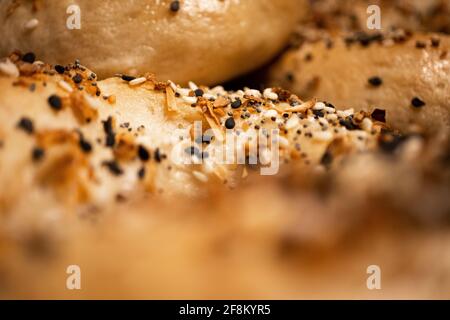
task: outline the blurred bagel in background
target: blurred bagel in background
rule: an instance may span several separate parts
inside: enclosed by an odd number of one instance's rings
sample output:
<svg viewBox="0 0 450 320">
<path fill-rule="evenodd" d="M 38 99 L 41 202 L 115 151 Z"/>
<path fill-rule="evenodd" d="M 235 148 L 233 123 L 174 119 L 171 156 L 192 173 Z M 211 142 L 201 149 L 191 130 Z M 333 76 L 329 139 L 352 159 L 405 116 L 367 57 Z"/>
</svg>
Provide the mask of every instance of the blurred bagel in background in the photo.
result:
<svg viewBox="0 0 450 320">
<path fill-rule="evenodd" d="M 303 0 L 242 0 L 180 0 L 99 1 L 85 0 L 37 1 L 5 0 L 0 2 L 0 36 L 2 40 L 0 47 L 0 56 L 5 56 L 14 50 L 25 52 L 32 51 L 46 62 L 65 65 L 79 59 L 88 67 L 97 71 L 100 78 L 108 77 L 120 72 L 134 75 L 149 72 L 156 73 L 161 80 L 171 80 L 184 84 L 191 80 L 204 85 L 210 85 L 223 82 L 257 68 L 272 58 L 285 46 L 300 14 L 303 10 Z M 73 12 L 67 10 L 72 4 L 79 7 L 81 29 L 68 29 L 67 22 Z"/>
<path fill-rule="evenodd" d="M 360 33 L 347 37 L 337 37 L 314 43 L 306 43 L 300 48 L 286 53 L 270 72 L 269 81 L 271 86 L 281 86 L 304 98 L 315 97 L 331 102 L 339 109 L 351 108 L 367 110 L 379 108 L 386 111 L 386 122 L 397 129 L 405 131 L 418 130 L 432 133 L 444 128 L 448 130 L 450 126 L 450 41 L 449 37 L 441 34 L 412 34 L 400 32 L 389 35 Z"/>
<path fill-rule="evenodd" d="M 308 9 L 308 14 L 304 15 L 302 23 L 303 26 L 307 25 L 314 28 L 327 30 L 333 33 L 341 31 L 358 31 L 367 29 L 367 19 L 370 14 L 367 11 L 369 6 L 376 5 L 380 7 L 381 15 L 382 31 L 386 31 L 392 28 L 402 28 L 414 31 L 419 31 L 438 32 L 450 34 L 450 0 L 355 0 L 315 0 L 310 2 Z"/>
</svg>

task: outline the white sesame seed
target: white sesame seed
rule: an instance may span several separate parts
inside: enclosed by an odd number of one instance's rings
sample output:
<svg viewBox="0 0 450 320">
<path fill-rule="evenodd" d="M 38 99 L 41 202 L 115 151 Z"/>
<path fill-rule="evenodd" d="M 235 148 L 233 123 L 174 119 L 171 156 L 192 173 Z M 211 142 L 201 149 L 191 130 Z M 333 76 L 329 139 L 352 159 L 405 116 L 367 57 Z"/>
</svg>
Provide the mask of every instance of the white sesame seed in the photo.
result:
<svg viewBox="0 0 450 320">
<path fill-rule="evenodd" d="M 362 122 L 361 123 L 361 128 L 366 131 L 370 132 L 372 129 L 373 125 L 372 121 L 368 118 L 364 118 Z"/>
<path fill-rule="evenodd" d="M 253 89 L 245 88 L 244 92 L 246 96 L 247 95 L 257 97 L 261 97 L 261 92 L 258 90 Z"/>
<path fill-rule="evenodd" d="M 39 20 L 38 20 L 34 18 L 25 23 L 24 28 L 28 30 L 32 30 L 36 28 L 39 24 Z"/>
<path fill-rule="evenodd" d="M 204 93 L 203 96 L 204 98 L 210 100 L 210 99 L 214 99 L 214 101 L 217 97 L 215 95 L 208 93 Z"/>
<path fill-rule="evenodd" d="M 280 145 L 281 146 L 285 148 L 287 148 L 289 146 L 289 142 L 288 139 L 284 138 L 286 137 L 279 136 L 278 140 Z"/>
<path fill-rule="evenodd" d="M 314 132 L 313 137 L 314 140 L 322 142 L 327 142 L 333 139 L 333 136 L 331 132 L 327 131 L 317 131 L 319 132 Z"/>
<path fill-rule="evenodd" d="M 11 62 L 9 58 L 7 58 L 6 61 L 2 62 L 0 62 L 0 72 L 6 75 L 13 77 L 17 77 L 21 74 L 20 73 L 17 67 L 14 63 Z"/>
<path fill-rule="evenodd" d="M 192 173 L 195 178 L 199 180 L 199 181 L 204 183 L 208 182 L 209 179 L 208 178 L 204 173 L 197 171 L 193 171 Z"/>
<path fill-rule="evenodd" d="M 58 83 L 59 86 L 64 90 L 70 93 L 73 92 L 73 89 L 70 84 L 63 80 L 60 80 Z"/>
<path fill-rule="evenodd" d="M 337 112 L 338 116 L 345 118 L 353 114 L 354 114 L 354 109 L 348 109 L 343 111 L 339 110 Z"/>
<path fill-rule="evenodd" d="M 333 114 L 330 114 L 326 115 L 326 119 L 332 121 L 336 121 L 338 118 L 337 114 L 331 113 Z"/>
<path fill-rule="evenodd" d="M 129 84 L 130 86 L 134 86 L 139 85 L 146 82 L 148 80 L 144 77 L 140 77 L 130 81 Z"/>
<path fill-rule="evenodd" d="M 318 102 L 314 105 L 313 110 L 322 110 L 327 106 L 322 102 Z"/>
<path fill-rule="evenodd" d="M 271 88 L 266 88 L 268 89 L 265 89 L 263 94 L 265 98 L 272 100 L 278 100 L 278 96 L 277 94 L 273 92 Z"/>
<path fill-rule="evenodd" d="M 198 87 L 194 82 L 190 81 L 189 80 L 188 86 L 189 84 L 189 88 L 193 91 L 197 90 L 198 88 Z"/>
<path fill-rule="evenodd" d="M 186 102 L 190 104 L 193 104 L 197 102 L 197 98 L 196 97 L 182 96 L 182 99 Z"/>
<path fill-rule="evenodd" d="M 329 113 L 334 114 L 336 111 L 334 108 L 325 106 L 324 109 L 327 113 Z"/>
<path fill-rule="evenodd" d="M 278 115 L 277 111 L 273 109 L 272 109 L 265 111 L 263 115 L 267 118 L 277 117 Z"/>
<path fill-rule="evenodd" d="M 295 116 L 292 117 L 287 121 L 285 126 L 287 130 L 292 129 L 298 126 L 299 122 L 299 118 Z"/>
</svg>

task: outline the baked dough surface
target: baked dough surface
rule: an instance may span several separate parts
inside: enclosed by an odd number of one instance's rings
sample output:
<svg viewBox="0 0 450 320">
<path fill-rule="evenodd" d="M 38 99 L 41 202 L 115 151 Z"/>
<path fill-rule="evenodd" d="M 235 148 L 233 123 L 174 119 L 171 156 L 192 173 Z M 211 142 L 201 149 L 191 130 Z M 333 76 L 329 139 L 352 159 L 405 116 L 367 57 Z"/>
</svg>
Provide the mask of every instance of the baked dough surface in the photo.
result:
<svg viewBox="0 0 450 320">
<path fill-rule="evenodd" d="M 386 121 L 395 128 L 406 131 L 413 129 L 418 125 L 422 129 L 433 132 L 450 127 L 450 40 L 448 36 L 435 34 L 423 35 L 418 34 L 411 36 L 403 35 L 379 41 L 377 36 L 361 35 L 346 38 L 337 36 L 330 41 L 321 41 L 314 43 L 306 43 L 300 48 L 287 53 L 271 70 L 271 85 L 282 86 L 303 97 L 316 97 L 333 103 L 338 108 L 355 108 L 356 110 L 374 108 L 381 108 L 387 111 Z"/>
<path fill-rule="evenodd" d="M 81 29 L 69 30 L 66 25 L 67 18 L 66 9 L 75 2 L 68 0 L 54 1 L 39 1 L 34 9 L 31 1 L 20 1 L 6 0 L 0 2 L 0 36 L 2 40 L 0 47 L 0 56 L 5 56 L 14 50 L 26 52 L 33 51 L 43 60 L 49 63 L 67 64 L 79 59 L 87 66 L 96 71 L 101 78 L 112 76 L 118 72 L 136 75 L 151 72 L 157 74 L 160 79 L 185 84 L 190 81 L 206 85 L 217 84 L 246 73 L 268 61 L 285 45 L 298 17 L 302 10 L 298 8 L 298 0 L 245 0 L 241 1 L 229 0 L 182 0 L 179 12 L 170 11 L 170 0 L 151 0 L 127 1 L 119 0 L 103 1 L 81 0 L 75 1 L 81 10 Z M 37 19 L 38 25 L 30 30 L 24 27 L 31 19 Z"/>
</svg>

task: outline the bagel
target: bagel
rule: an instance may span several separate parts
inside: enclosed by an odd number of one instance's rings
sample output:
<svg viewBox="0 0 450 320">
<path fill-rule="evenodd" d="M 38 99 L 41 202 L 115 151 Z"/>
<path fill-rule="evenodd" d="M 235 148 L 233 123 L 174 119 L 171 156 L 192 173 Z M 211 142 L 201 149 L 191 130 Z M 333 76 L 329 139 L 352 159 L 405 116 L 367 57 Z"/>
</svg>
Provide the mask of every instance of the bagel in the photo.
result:
<svg viewBox="0 0 450 320">
<path fill-rule="evenodd" d="M 169 80 L 186 85 L 189 80 L 206 85 L 221 83 L 234 77 L 250 71 L 266 62 L 285 46 L 299 14 L 298 0 L 247 0 L 243 1 L 225 0 L 193 0 L 171 1 L 167 0 L 111 1 L 73 0 L 31 2 L 27 1 L 6 0 L 0 2 L 0 36 L 2 40 L 0 47 L 0 56 L 5 56 L 14 50 L 31 51 L 49 63 L 65 65 L 79 59 L 88 67 L 95 70 L 100 78 L 106 78 L 120 72 L 134 75 L 149 72 L 156 73 L 161 80 Z M 81 19 L 81 29 L 69 29 L 66 24 L 71 15 L 65 12 L 73 4 L 79 5 Z"/>
<path fill-rule="evenodd" d="M 380 9 L 381 19 L 381 31 L 387 31 L 393 28 L 407 29 L 411 31 L 436 32 L 440 32 L 450 34 L 450 22 L 448 18 L 450 13 L 450 0 L 444 0 L 360 0 L 356 1 L 348 0 L 323 0 L 319 1 L 311 1 L 308 9 L 308 13 L 305 17 L 303 23 L 315 28 L 327 30 L 333 33 L 341 31 L 356 31 L 367 30 L 367 22 L 368 18 L 373 12 L 367 12 L 369 6 L 377 5 Z"/>
<path fill-rule="evenodd" d="M 331 40 L 315 43 L 306 43 L 299 49 L 288 52 L 270 71 L 269 84 L 282 86 L 303 97 L 314 97 L 333 102 L 337 108 L 355 108 L 355 110 L 364 110 L 379 108 L 386 110 L 386 119 L 388 124 L 397 129 L 405 131 L 412 130 L 421 130 L 431 133 L 450 128 L 450 37 L 439 34 L 419 34 L 411 35 L 396 31 L 396 35 L 384 37 L 380 34 L 369 35 L 360 33 L 349 37 L 338 37 Z"/>
<path fill-rule="evenodd" d="M 159 82 L 151 75 L 135 79 L 127 75 L 98 81 L 93 72 L 79 64 L 53 67 L 40 62 L 30 63 L 23 61 L 23 57 L 14 54 L 0 63 L 0 70 L 9 70 L 9 75 L 0 75 L 0 118 L 6 122 L 0 130 L 0 202 L 5 207 L 44 189 L 50 197 L 75 205 L 86 203 L 102 204 L 140 191 L 155 194 L 198 196 L 205 194 L 216 185 L 235 186 L 246 174 L 243 164 L 250 164 L 247 160 L 222 161 L 220 150 L 228 140 L 228 131 L 236 142 L 236 150 L 243 150 L 245 156 L 253 156 L 260 159 L 254 166 L 275 168 L 271 151 L 279 149 L 280 165 L 287 161 L 297 162 L 302 169 L 324 165 L 331 166 L 347 154 L 377 148 L 384 124 L 363 113 L 355 113 L 351 110 L 337 111 L 332 107 L 316 100 L 304 101 L 282 89 L 267 89 L 263 92 L 247 89 L 227 93 L 221 86 L 211 89 L 190 84 L 190 88 L 182 88 L 171 82 Z M 252 133 L 260 133 L 270 138 L 270 142 L 260 140 Z M 194 122 L 199 121 L 201 131 L 195 131 Z M 279 130 L 279 135 L 273 136 L 270 130 Z M 204 161 L 179 161 L 193 158 Z M 258 150 L 259 154 L 251 154 L 249 150 Z M 204 141 L 206 135 L 210 141 Z"/>
</svg>

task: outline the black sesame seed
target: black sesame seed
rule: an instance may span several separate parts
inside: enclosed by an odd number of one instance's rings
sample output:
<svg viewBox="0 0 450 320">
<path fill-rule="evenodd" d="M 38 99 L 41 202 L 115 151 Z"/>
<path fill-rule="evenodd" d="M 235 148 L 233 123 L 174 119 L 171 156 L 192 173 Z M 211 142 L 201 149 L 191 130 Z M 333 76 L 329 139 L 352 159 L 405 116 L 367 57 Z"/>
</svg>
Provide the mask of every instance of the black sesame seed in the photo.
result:
<svg viewBox="0 0 450 320">
<path fill-rule="evenodd" d="M 87 141 L 86 141 L 82 135 L 80 135 L 79 144 L 80 147 L 82 151 L 86 153 L 90 153 L 92 150 L 92 144 Z"/>
<path fill-rule="evenodd" d="M 117 176 L 118 176 L 124 173 L 122 169 L 117 162 L 118 161 L 112 160 L 110 161 L 104 161 L 102 164 L 102 165 L 107 167 L 110 171 L 113 174 Z"/>
<path fill-rule="evenodd" d="M 324 114 L 322 110 L 313 110 L 313 114 L 318 117 L 324 117 Z"/>
<path fill-rule="evenodd" d="M 373 76 L 368 79 L 368 83 L 371 85 L 375 87 L 381 86 L 383 82 L 381 78 L 377 76 Z"/>
<path fill-rule="evenodd" d="M 426 105 L 424 101 L 423 101 L 419 98 L 418 97 L 414 97 L 411 102 L 412 106 L 416 108 L 420 108 Z"/>
<path fill-rule="evenodd" d="M 407 137 L 396 134 L 391 132 L 383 131 L 382 132 L 379 138 L 379 145 L 382 150 L 387 153 L 392 153 L 397 150 L 398 147 L 404 143 L 407 139 Z"/>
<path fill-rule="evenodd" d="M 82 82 L 83 78 L 80 74 L 77 73 L 72 79 L 74 82 L 74 83 L 79 84 Z"/>
<path fill-rule="evenodd" d="M 42 148 L 36 147 L 32 149 L 32 157 L 33 161 L 37 162 L 41 160 L 44 156 L 45 155 L 45 151 Z"/>
<path fill-rule="evenodd" d="M 381 109 L 375 109 L 372 113 L 371 115 L 372 119 L 376 120 L 377 121 L 385 123 L 386 122 L 385 118 L 386 114 L 386 111 Z"/>
<path fill-rule="evenodd" d="M 28 118 L 24 117 L 22 118 L 21 118 L 17 125 L 17 127 L 25 131 L 26 133 L 31 134 L 34 132 L 34 127 L 33 122 Z"/>
<path fill-rule="evenodd" d="M 415 46 L 417 47 L 415 48 L 423 49 L 421 48 L 426 48 L 426 43 L 425 43 L 421 41 L 417 41 Z"/>
<path fill-rule="evenodd" d="M 233 117 L 228 118 L 225 122 L 225 127 L 228 129 L 233 129 L 235 126 L 235 121 Z"/>
<path fill-rule="evenodd" d="M 196 97 L 200 97 L 204 95 L 204 91 L 201 89 L 196 89 L 194 92 Z"/>
<path fill-rule="evenodd" d="M 48 102 L 51 108 L 55 110 L 61 110 L 62 108 L 62 101 L 60 97 L 56 95 L 52 95 L 48 98 Z"/>
<path fill-rule="evenodd" d="M 110 115 L 106 121 L 103 121 L 103 127 L 106 134 L 106 146 L 109 147 L 113 147 L 115 144 L 115 134 L 113 130 L 112 118 Z"/>
<path fill-rule="evenodd" d="M 145 162 L 149 160 L 150 158 L 150 154 L 144 146 L 140 145 L 138 148 L 138 155 L 139 159 Z"/>
<path fill-rule="evenodd" d="M 154 157 L 156 161 L 156 162 L 160 163 L 162 161 L 163 157 L 163 155 L 161 153 L 159 148 L 157 148 L 154 153 Z"/>
<path fill-rule="evenodd" d="M 113 132 L 112 123 L 112 117 L 110 116 L 106 119 L 108 120 L 103 121 L 103 127 L 106 134 L 109 134 Z"/>
<path fill-rule="evenodd" d="M 36 59 L 36 57 L 34 53 L 30 52 L 28 53 L 27 53 L 22 57 L 22 61 L 29 63 L 34 63 Z"/>
<path fill-rule="evenodd" d="M 324 166 L 328 168 L 332 163 L 333 161 L 333 156 L 331 152 L 327 151 L 323 154 L 323 155 L 320 163 Z"/>
<path fill-rule="evenodd" d="M 339 121 L 340 125 L 344 126 L 347 130 L 353 130 L 357 129 L 357 128 L 349 118 L 345 118 L 347 119 L 342 119 Z"/>
<path fill-rule="evenodd" d="M 175 0 L 170 3 L 170 10 L 173 12 L 178 12 L 180 9 L 180 2 L 177 0 Z"/>
<path fill-rule="evenodd" d="M 285 76 L 287 81 L 289 82 L 293 82 L 295 81 L 295 77 L 293 73 L 291 72 L 287 72 Z"/>
<path fill-rule="evenodd" d="M 432 38 L 431 41 L 432 47 L 439 47 L 440 43 L 440 39 L 438 38 Z"/>
<path fill-rule="evenodd" d="M 236 109 L 240 107 L 241 107 L 242 103 L 240 99 L 237 99 L 231 103 L 231 107 L 234 109 Z"/>
<path fill-rule="evenodd" d="M 121 76 L 122 80 L 123 80 L 128 82 L 136 79 L 135 77 L 126 75 L 123 75 Z"/>
<path fill-rule="evenodd" d="M 146 172 L 145 167 L 142 167 L 142 168 L 138 170 L 138 178 L 142 180 L 145 176 Z"/>
<path fill-rule="evenodd" d="M 61 65 L 55 65 L 54 69 L 60 74 L 63 74 L 65 71 L 65 67 Z"/>
</svg>

